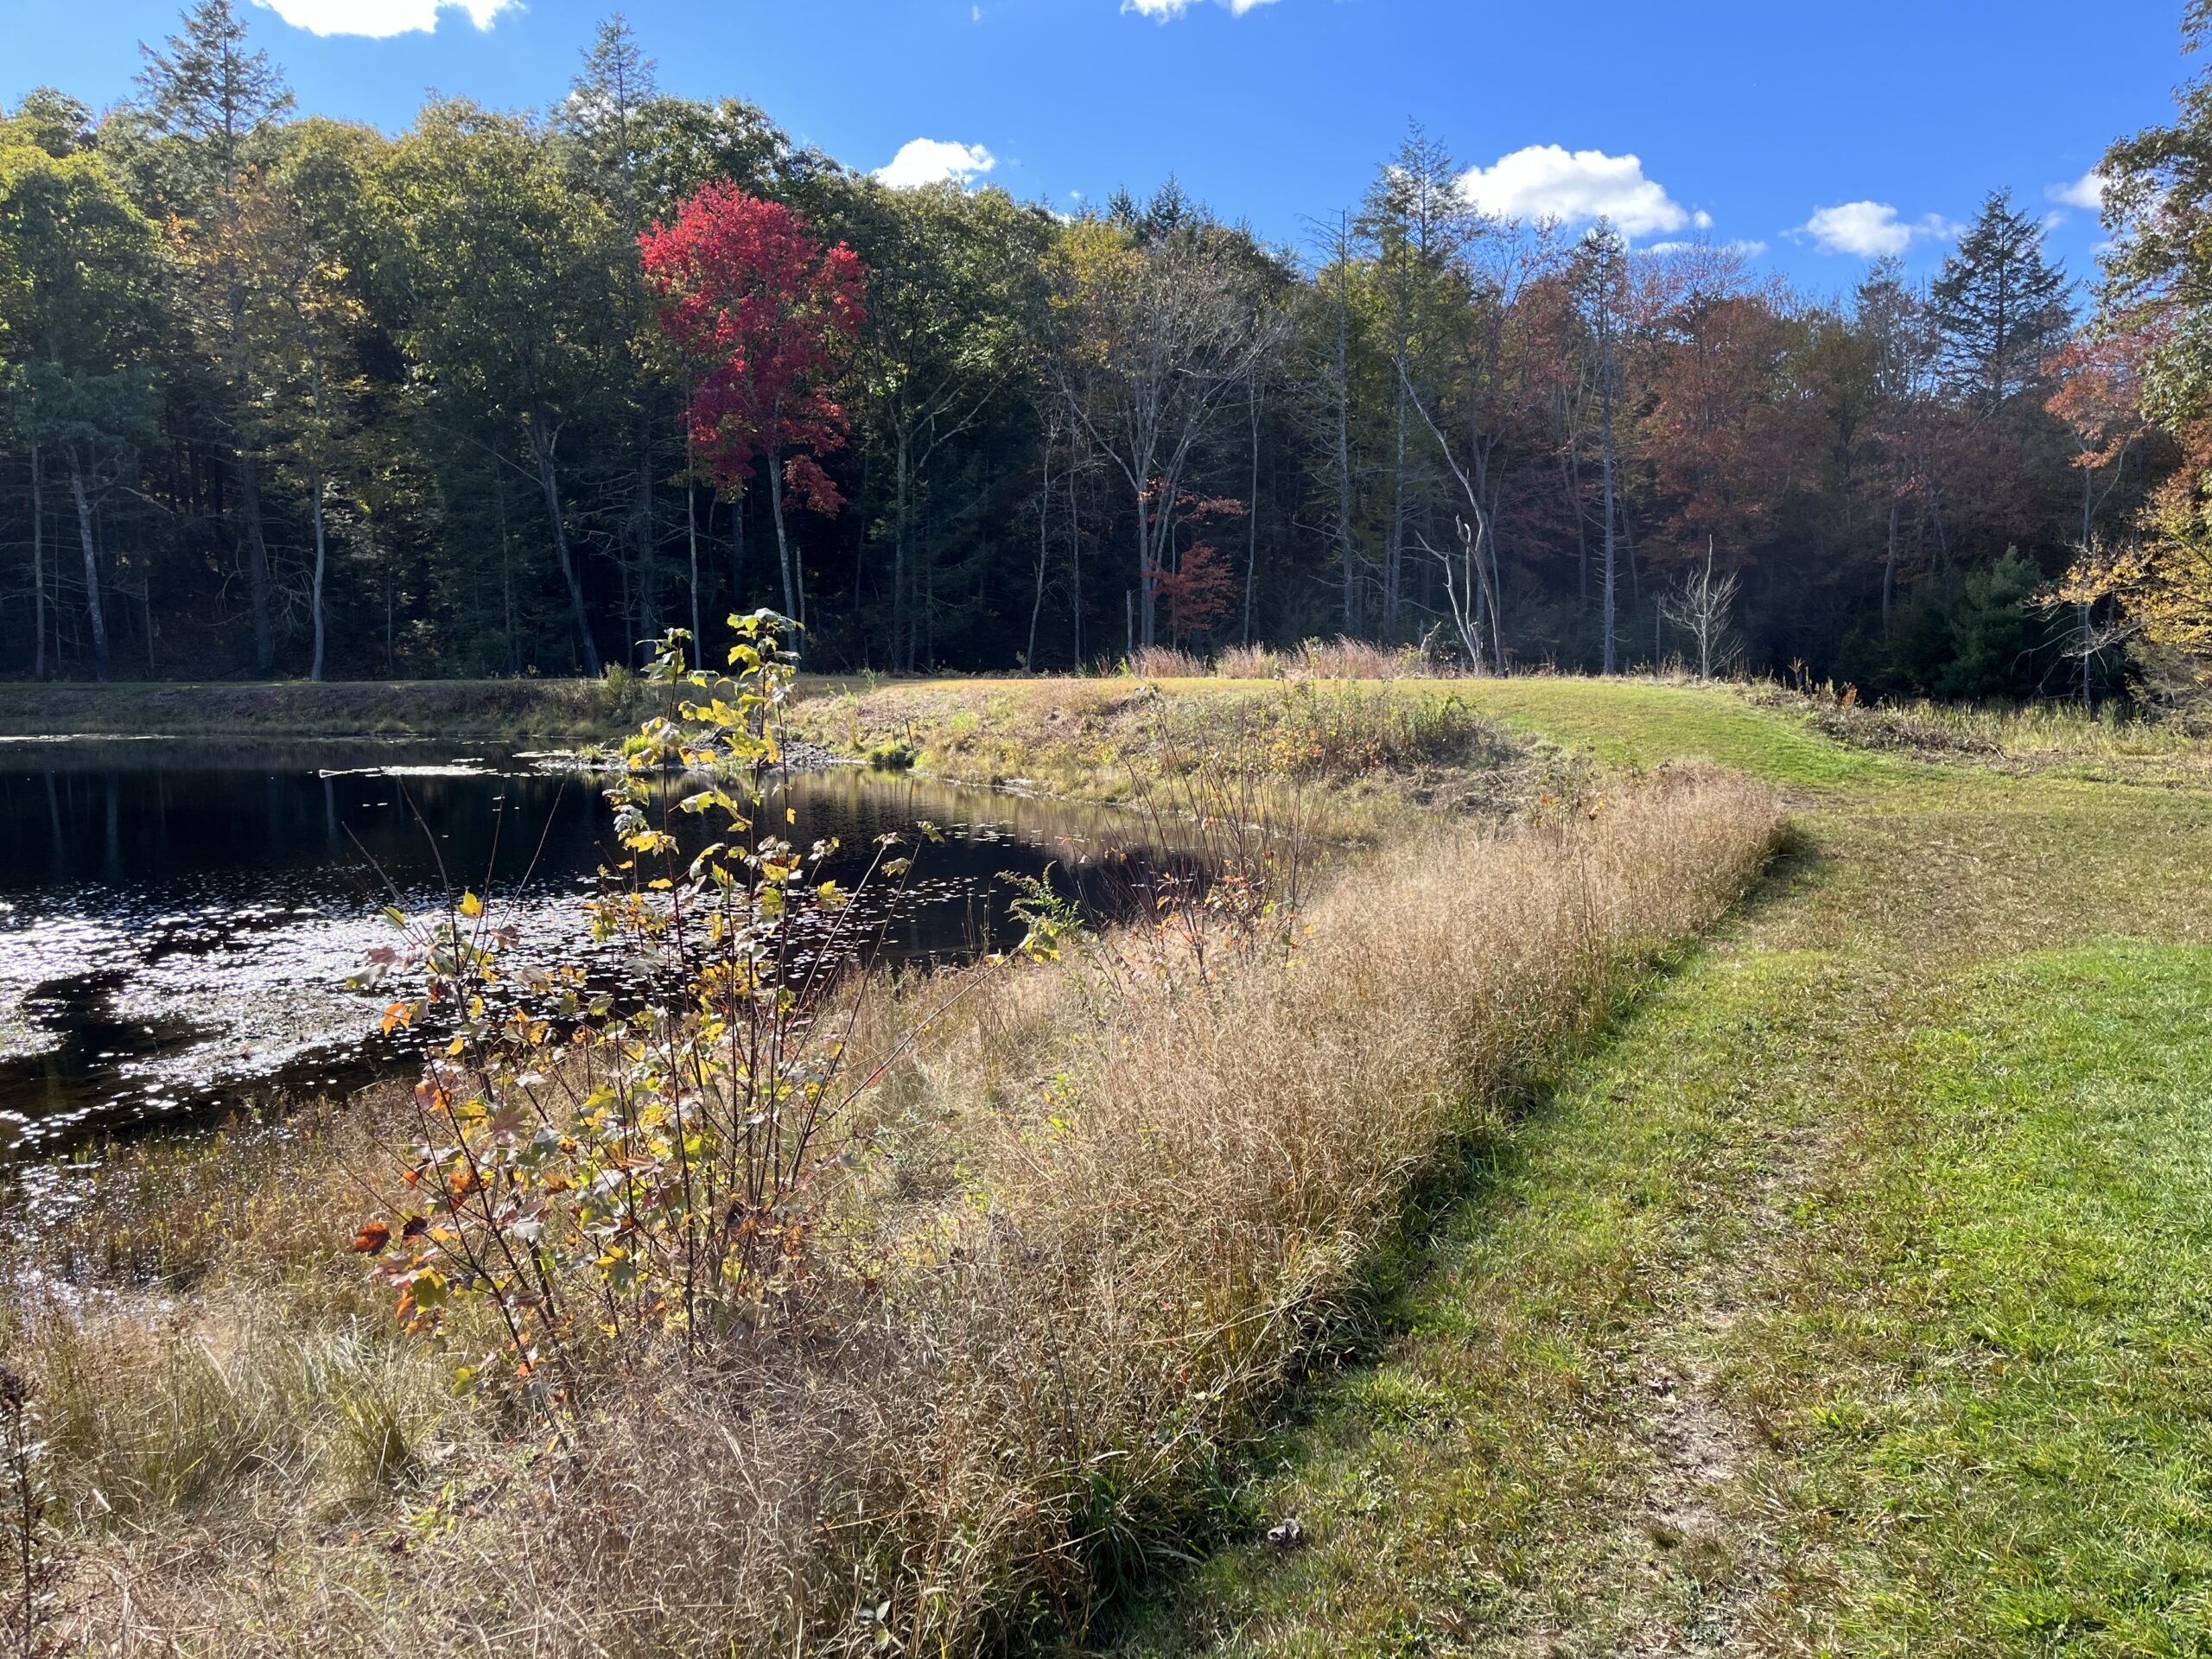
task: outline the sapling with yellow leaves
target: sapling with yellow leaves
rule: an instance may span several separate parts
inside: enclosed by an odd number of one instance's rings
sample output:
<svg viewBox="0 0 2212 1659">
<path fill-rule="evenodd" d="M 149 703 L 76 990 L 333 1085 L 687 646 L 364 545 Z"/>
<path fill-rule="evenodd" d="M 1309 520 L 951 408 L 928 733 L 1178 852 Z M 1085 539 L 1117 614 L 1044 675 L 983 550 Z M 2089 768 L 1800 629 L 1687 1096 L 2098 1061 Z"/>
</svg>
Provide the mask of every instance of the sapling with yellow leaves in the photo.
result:
<svg viewBox="0 0 2212 1659">
<path fill-rule="evenodd" d="M 786 840 L 766 796 L 783 755 L 779 725 L 793 672 L 784 618 L 766 611 L 729 620 L 737 637 L 721 676 L 688 666 L 689 635 L 670 632 L 649 674 L 669 702 L 626 746 L 622 773 L 606 789 L 619 854 L 587 907 L 594 936 L 637 973 L 626 995 L 573 963 L 509 974 L 503 963 L 516 938 L 473 893 L 425 920 L 391 912 L 404 944 L 376 954 L 373 971 L 412 976 L 416 994 L 392 1003 L 386 1026 L 435 1021 L 449 1034 L 416 1086 L 398 1177 L 409 1206 L 363 1225 L 353 1242 L 394 1293 L 407 1329 L 462 1344 L 463 1332 L 493 1332 L 491 1351 L 466 1351 L 458 1380 L 476 1387 L 499 1377 L 544 1405 L 566 1399 L 581 1370 L 665 1358 L 695 1363 L 800 1313 L 799 1284 L 817 1269 L 819 1223 L 853 1106 L 884 1070 L 850 1062 L 868 944 L 855 897 L 824 873 L 836 843 Z M 878 842 L 863 887 L 902 880 L 910 862 L 889 836 Z"/>
</svg>

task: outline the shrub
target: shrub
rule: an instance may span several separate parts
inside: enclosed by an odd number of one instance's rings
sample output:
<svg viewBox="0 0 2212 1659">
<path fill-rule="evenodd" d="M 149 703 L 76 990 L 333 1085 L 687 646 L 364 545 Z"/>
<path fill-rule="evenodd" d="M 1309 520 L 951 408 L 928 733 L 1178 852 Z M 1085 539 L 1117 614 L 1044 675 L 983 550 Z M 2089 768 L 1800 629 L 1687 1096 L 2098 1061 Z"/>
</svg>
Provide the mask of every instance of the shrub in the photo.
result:
<svg viewBox="0 0 2212 1659">
<path fill-rule="evenodd" d="M 397 1153 L 404 1207 L 363 1224 L 353 1243 L 397 1294 L 399 1319 L 413 1333 L 438 1334 L 456 1300 L 484 1309 L 502 1344 L 459 1369 L 462 1382 L 512 1382 L 539 1405 L 574 1405 L 574 1389 L 598 1366 L 632 1367 L 667 1350 L 696 1362 L 781 1321 L 811 1267 L 823 1189 L 852 1106 L 875 1078 L 846 1065 L 856 1013 L 847 969 L 860 943 L 850 894 L 820 874 L 835 843 L 798 849 L 764 823 L 760 782 L 782 752 L 777 720 L 794 670 L 776 643 L 781 620 L 766 612 L 739 620 L 726 682 L 684 669 L 682 636 L 672 633 L 653 671 L 672 705 L 626 747 L 626 770 L 607 792 L 623 859 L 589 906 L 595 938 L 613 943 L 649 989 L 635 1007 L 590 985 L 582 963 L 537 971 L 520 988 L 507 984 L 499 952 L 513 941 L 473 895 L 422 923 L 390 912 L 406 941 L 378 955 L 375 970 L 417 977 L 422 992 L 387 1010 L 385 1029 L 442 1014 L 453 1035 L 412 1092 L 411 1134 Z M 709 779 L 681 798 L 651 787 L 645 774 L 674 764 Z M 679 815 L 705 820 L 717 838 L 688 856 L 675 833 Z M 884 839 L 875 868 L 901 873 Z"/>
<path fill-rule="evenodd" d="M 913 747 L 904 741 L 893 741 L 868 748 L 864 758 L 869 766 L 886 771 L 903 771 L 912 769 L 918 758 Z"/>
</svg>

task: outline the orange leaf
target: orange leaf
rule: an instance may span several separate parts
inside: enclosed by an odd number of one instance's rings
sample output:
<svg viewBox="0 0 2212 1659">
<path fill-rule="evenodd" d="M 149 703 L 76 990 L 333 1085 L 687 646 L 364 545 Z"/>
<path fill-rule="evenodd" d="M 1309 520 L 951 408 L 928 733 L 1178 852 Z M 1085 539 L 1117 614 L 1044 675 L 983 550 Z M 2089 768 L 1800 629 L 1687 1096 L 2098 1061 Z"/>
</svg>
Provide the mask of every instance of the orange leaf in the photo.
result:
<svg viewBox="0 0 2212 1659">
<path fill-rule="evenodd" d="M 387 1224 L 380 1220 L 372 1220 L 362 1224 L 354 1237 L 351 1248 L 353 1252 L 374 1255 L 385 1249 L 390 1241 L 391 1230 Z"/>
</svg>

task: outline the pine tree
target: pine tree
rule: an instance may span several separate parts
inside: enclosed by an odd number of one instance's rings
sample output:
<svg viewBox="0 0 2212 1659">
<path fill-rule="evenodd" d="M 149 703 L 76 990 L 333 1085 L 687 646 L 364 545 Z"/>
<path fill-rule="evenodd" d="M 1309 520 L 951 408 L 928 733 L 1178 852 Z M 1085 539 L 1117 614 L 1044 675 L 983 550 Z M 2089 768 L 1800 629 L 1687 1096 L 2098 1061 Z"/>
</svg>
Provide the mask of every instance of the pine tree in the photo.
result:
<svg viewBox="0 0 2212 1659">
<path fill-rule="evenodd" d="M 245 316 L 251 277 L 235 258 L 243 183 L 265 139 L 295 100 L 266 52 L 247 50 L 245 30 L 228 0 L 203 0 L 183 16 L 183 34 L 169 38 L 165 52 L 143 48 L 148 63 L 140 78 L 145 112 L 156 139 L 157 172 L 168 209 L 180 221 L 184 244 L 176 266 L 186 284 L 181 308 L 217 383 L 213 402 L 233 455 L 251 614 L 254 668 L 265 674 L 275 664 L 271 569 L 264 524 L 260 450 L 267 441 L 255 415 L 263 388 Z"/>
<path fill-rule="evenodd" d="M 626 17 L 619 11 L 603 22 L 561 112 L 561 125 L 578 141 L 619 222 L 632 234 L 643 232 L 634 194 L 640 111 L 658 96 L 655 61 L 646 57 Z"/>
<path fill-rule="evenodd" d="M 167 41 L 165 52 L 142 47 L 147 62 L 138 79 L 146 112 L 157 136 L 173 141 L 176 162 L 170 185 L 183 198 L 168 205 L 189 218 L 235 215 L 238 181 L 260 137 L 294 105 L 293 95 L 265 51 L 248 51 L 246 33 L 229 0 L 203 0 L 182 16 L 183 33 Z"/>
<path fill-rule="evenodd" d="M 1381 168 L 1353 228 L 1372 247 L 1386 314 L 1379 320 L 1387 331 L 1390 379 L 1390 510 L 1383 569 L 1382 629 L 1385 639 L 1399 639 L 1408 610 L 1405 569 L 1414 518 L 1431 504 L 1425 499 L 1434 477 L 1425 447 L 1413 443 L 1412 402 L 1417 397 L 1433 401 L 1436 358 L 1460 296 L 1456 262 L 1473 236 L 1477 219 L 1457 187 L 1457 168 L 1446 149 L 1415 124 L 1393 159 Z"/>
<path fill-rule="evenodd" d="M 2045 258 L 2041 225 L 2013 207 L 2009 189 L 1993 192 L 1930 289 L 1930 308 L 1942 342 L 1941 370 L 1953 390 L 1988 414 L 2043 381 L 2046 362 L 2063 343 L 2071 323 L 2070 284 L 2063 267 Z"/>
</svg>

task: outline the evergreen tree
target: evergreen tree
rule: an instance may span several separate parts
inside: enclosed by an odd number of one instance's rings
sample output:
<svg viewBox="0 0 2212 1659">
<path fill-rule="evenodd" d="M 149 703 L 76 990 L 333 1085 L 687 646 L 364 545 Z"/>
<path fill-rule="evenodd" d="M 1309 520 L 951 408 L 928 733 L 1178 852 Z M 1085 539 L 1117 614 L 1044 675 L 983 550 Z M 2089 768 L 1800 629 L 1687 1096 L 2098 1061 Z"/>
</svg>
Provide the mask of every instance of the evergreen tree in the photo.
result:
<svg viewBox="0 0 2212 1659">
<path fill-rule="evenodd" d="M 153 139 L 153 175 L 167 215 L 179 228 L 174 267 L 181 280 L 179 310 L 212 384 L 207 393 L 218 424 L 226 431 L 238 485 L 238 515 L 252 621 L 254 667 L 267 673 L 275 660 L 271 570 L 262 499 L 263 450 L 269 438 L 257 416 L 264 388 L 245 314 L 256 277 L 238 263 L 242 194 L 249 168 L 265 156 L 278 119 L 293 107 L 293 96 L 265 52 L 247 50 L 245 30 L 228 0 L 200 0 L 162 52 L 143 48 L 148 64 L 139 78 L 144 113 Z"/>
<path fill-rule="evenodd" d="M 2045 258 L 2042 228 L 2035 219 L 2013 207 L 2009 189 L 1993 192 L 1930 289 L 1930 306 L 1942 343 L 1942 370 L 1955 391 L 1988 414 L 2044 381 L 2047 362 L 2063 341 L 2071 322 L 2070 283 L 2062 267 Z"/>
<path fill-rule="evenodd" d="M 1445 340 L 1453 321 L 1465 315 L 1459 264 L 1477 224 L 1458 187 L 1456 168 L 1446 149 L 1416 124 L 1372 184 L 1354 230 L 1374 252 L 1382 315 L 1377 319 L 1388 363 L 1389 504 L 1384 544 L 1381 624 L 1385 639 L 1399 639 L 1409 613 L 1407 564 L 1416 522 L 1433 505 L 1436 474 L 1427 445 L 1417 438 L 1414 399 L 1433 404 Z"/>
<path fill-rule="evenodd" d="M 157 168 L 170 199 L 159 205 L 189 219 L 235 215 L 238 181 L 278 119 L 294 106 L 293 95 L 265 51 L 248 50 L 246 31 L 229 0 L 203 0 L 184 15 L 182 33 L 168 40 L 165 50 L 141 48 L 147 62 L 139 77 L 143 111 L 153 137 L 165 141 L 166 164 Z"/>
</svg>

